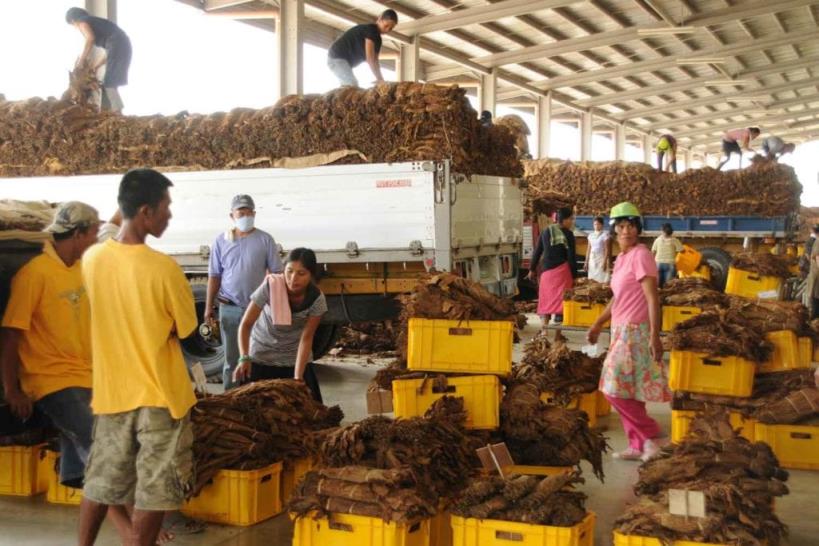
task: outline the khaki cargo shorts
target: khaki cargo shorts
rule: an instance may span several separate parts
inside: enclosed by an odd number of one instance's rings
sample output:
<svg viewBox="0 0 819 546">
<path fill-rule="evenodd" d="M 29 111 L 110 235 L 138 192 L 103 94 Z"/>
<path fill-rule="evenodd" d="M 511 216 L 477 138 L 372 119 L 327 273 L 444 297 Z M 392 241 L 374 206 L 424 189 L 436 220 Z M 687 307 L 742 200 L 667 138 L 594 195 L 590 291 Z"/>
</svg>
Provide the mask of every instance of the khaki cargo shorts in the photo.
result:
<svg viewBox="0 0 819 546">
<path fill-rule="evenodd" d="M 89 499 L 98 503 L 109 505 L 133 504 L 136 509 L 150 511 L 163 511 L 179 509 L 191 491 L 193 483 L 193 429 L 188 415 L 178 420 L 173 419 L 166 408 L 145 407 L 126 412 L 115 414 L 97 415 L 94 426 L 92 447 L 86 468 L 83 495 Z"/>
</svg>

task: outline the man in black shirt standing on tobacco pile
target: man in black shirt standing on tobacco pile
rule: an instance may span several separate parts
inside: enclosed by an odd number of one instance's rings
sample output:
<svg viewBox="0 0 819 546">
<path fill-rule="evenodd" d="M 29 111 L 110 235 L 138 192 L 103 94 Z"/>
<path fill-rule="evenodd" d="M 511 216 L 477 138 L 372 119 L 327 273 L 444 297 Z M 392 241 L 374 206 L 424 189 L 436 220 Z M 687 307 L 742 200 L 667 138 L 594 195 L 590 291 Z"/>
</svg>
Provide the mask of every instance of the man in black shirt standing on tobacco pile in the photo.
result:
<svg viewBox="0 0 819 546">
<path fill-rule="evenodd" d="M 394 10 L 388 9 L 379 16 L 375 23 L 357 25 L 348 30 L 332 44 L 328 52 L 328 66 L 340 81 L 341 86 L 358 86 L 358 82 L 353 73 L 353 68 L 366 61 L 371 68 L 377 82 L 384 82 L 379 65 L 379 54 L 382 43 L 381 35 L 391 32 L 398 23 L 398 16 Z"/>
</svg>

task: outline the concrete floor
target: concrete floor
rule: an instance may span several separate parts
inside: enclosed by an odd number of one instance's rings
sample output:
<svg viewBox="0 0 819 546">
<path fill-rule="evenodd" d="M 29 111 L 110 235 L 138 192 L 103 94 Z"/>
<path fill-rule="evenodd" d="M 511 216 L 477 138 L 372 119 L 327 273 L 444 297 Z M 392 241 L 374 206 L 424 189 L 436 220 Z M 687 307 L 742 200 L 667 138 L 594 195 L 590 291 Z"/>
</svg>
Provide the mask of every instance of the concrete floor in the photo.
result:
<svg viewBox="0 0 819 546">
<path fill-rule="evenodd" d="M 78 508 L 47 504 L 43 496 L 31 498 L 0 497 L 0 546 L 67 546 L 75 544 Z M 631 487 L 636 480 L 638 463 L 618 461 L 607 455 L 604 459 L 606 482 L 602 484 L 594 478 L 586 464 L 583 470 L 588 482 L 581 488 L 590 496 L 586 506 L 598 516 L 595 534 L 595 546 L 610 546 L 612 523 L 623 511 L 626 504 L 633 499 Z M 366 418 L 364 393 L 368 382 L 383 361 L 347 357 L 342 359 L 323 360 L 318 372 L 325 401 L 340 404 L 345 412 L 345 423 Z M 782 544 L 792 546 L 814 546 L 819 544 L 819 472 L 791 471 L 790 495 L 777 500 L 777 514 L 790 529 L 790 536 Z M 292 538 L 292 525 L 285 514 L 249 528 L 242 528 L 211 525 L 200 535 L 178 537 L 172 544 L 180 546 L 288 546 Z M 616 413 L 600 419 L 601 425 L 607 428 L 610 443 L 616 451 L 625 447 L 625 440 Z M 650 406 L 650 412 L 669 431 L 670 413 L 667 405 Z M 115 546 L 118 542 L 113 529 L 106 524 L 97 543 L 102 546 Z M 523 336 L 525 342 L 538 330 L 538 319 L 533 317 Z M 577 347 L 581 346 L 583 337 L 581 332 L 564 332 Z M 517 361 L 522 347 L 519 343 L 514 352 Z"/>
</svg>

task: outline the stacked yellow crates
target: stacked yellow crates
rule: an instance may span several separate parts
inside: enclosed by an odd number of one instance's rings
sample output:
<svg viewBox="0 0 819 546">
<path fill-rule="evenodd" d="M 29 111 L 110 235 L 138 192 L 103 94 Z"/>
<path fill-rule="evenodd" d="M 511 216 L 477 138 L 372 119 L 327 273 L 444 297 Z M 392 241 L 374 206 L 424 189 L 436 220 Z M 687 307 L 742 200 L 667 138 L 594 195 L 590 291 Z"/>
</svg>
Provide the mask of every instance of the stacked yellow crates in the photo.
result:
<svg viewBox="0 0 819 546">
<path fill-rule="evenodd" d="M 462 321 L 412 318 L 409 322 L 408 337 L 408 359 L 407 366 L 410 370 L 446 374 L 444 383 L 432 377 L 416 379 L 397 379 L 392 382 L 394 412 L 396 417 L 422 416 L 435 401 L 445 396 L 463 397 L 467 417 L 467 429 L 493 430 L 499 427 L 499 412 L 501 397 L 501 384 L 498 376 L 507 376 L 511 371 L 514 324 L 507 321 Z"/>
</svg>

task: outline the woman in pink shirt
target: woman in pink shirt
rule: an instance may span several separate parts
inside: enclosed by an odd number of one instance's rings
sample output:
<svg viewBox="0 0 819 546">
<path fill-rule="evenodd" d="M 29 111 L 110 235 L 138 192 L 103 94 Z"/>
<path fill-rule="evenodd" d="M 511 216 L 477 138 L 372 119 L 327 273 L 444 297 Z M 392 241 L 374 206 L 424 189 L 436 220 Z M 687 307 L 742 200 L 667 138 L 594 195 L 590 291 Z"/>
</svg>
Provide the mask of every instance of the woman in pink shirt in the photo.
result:
<svg viewBox="0 0 819 546">
<path fill-rule="evenodd" d="M 660 338 L 660 310 L 657 283 L 658 273 L 656 264 L 649 249 L 638 242 L 642 227 L 639 209 L 631 203 L 620 203 L 612 209 L 610 216 L 620 249 L 613 270 L 611 285 L 614 297 L 601 315 L 587 333 L 589 343 L 596 344 L 603 325 L 611 319 L 611 343 L 601 376 L 599 388 L 619 414 L 629 441 L 628 448 L 613 455 L 617 458 L 632 460 L 646 460 L 658 452 L 661 446 L 653 440 L 662 436 L 660 426 L 646 414 L 645 402 L 669 402 L 671 397 L 668 387 L 668 371 L 663 359 L 663 350 Z"/>
</svg>

